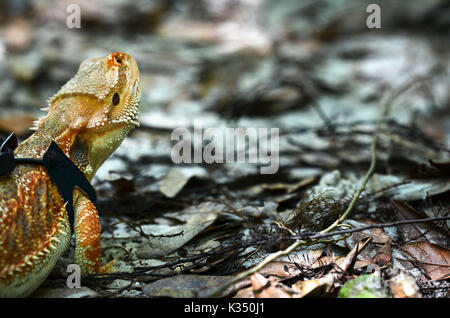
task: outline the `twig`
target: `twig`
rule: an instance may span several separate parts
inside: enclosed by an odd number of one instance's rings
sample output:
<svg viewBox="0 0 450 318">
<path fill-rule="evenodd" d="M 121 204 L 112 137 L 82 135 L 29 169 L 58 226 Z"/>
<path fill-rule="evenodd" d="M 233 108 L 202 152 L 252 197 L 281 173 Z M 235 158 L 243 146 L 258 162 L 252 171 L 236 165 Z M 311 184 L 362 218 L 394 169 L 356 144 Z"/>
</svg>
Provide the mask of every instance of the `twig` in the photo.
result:
<svg viewBox="0 0 450 318">
<path fill-rule="evenodd" d="M 343 215 L 327 228 L 320 233 L 326 233 L 331 231 L 344 221 L 347 217 L 354 207 L 361 194 L 364 190 L 371 176 L 375 169 L 376 165 L 376 148 L 378 137 L 381 127 L 384 123 L 386 119 L 389 114 L 391 107 L 394 101 L 402 94 L 412 86 L 418 82 L 424 80 L 421 78 L 417 78 L 407 83 L 396 91 L 388 97 L 387 101 L 384 106 L 383 111 L 377 123 L 374 133 L 370 149 L 371 160 L 369 169 L 366 173 L 360 186 L 355 194 L 346 211 L 342 214 Z"/>
<path fill-rule="evenodd" d="M 295 238 L 305 240 L 315 240 L 327 237 L 339 235 L 349 234 L 375 228 L 380 228 L 393 227 L 410 224 L 419 223 L 424 223 L 445 220 L 450 220 L 450 216 L 443 217 L 437 217 L 417 219 L 405 220 L 398 221 L 386 223 L 377 224 L 373 224 L 366 226 L 350 229 L 331 232 L 325 233 L 322 232 L 318 233 L 306 233 L 304 234 L 300 233 L 300 235 L 293 237 Z"/>
</svg>

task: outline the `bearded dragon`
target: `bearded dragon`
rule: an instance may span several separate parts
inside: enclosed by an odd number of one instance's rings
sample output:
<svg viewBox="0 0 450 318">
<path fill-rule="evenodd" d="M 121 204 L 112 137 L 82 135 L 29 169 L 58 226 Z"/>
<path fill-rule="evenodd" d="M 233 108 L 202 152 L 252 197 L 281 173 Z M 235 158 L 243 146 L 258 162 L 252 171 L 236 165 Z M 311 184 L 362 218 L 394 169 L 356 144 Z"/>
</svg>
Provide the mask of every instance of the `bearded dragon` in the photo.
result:
<svg viewBox="0 0 450 318">
<path fill-rule="evenodd" d="M 116 52 L 102 58 L 91 58 L 82 62 L 76 75 L 71 79 L 48 101 L 47 114 L 36 122 L 35 132 L 14 151 L 15 158 L 33 158 L 42 159 L 53 140 L 90 182 L 103 163 L 121 143 L 125 137 L 138 124 L 140 92 L 138 67 L 134 59 L 128 54 Z M 72 235 L 66 208 L 66 204 L 43 166 L 28 164 L 22 164 L 17 166 L 11 174 L 0 177 L 0 297 L 25 297 L 31 294 L 49 275 L 57 261 L 70 245 Z M 83 192 L 75 188 L 73 192 L 75 219 L 74 225 L 75 243 L 75 261 L 80 267 L 83 274 L 112 272 L 114 266 L 110 263 L 101 267 L 100 223 L 96 207 Z"/>
</svg>

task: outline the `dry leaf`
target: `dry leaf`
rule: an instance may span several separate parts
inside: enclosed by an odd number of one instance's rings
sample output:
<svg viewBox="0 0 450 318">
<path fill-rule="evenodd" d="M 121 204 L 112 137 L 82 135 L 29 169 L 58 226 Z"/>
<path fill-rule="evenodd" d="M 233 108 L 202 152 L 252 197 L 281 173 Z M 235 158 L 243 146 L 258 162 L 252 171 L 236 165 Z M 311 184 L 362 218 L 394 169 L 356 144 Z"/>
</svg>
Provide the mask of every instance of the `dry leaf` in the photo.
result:
<svg viewBox="0 0 450 318">
<path fill-rule="evenodd" d="M 447 246 L 449 239 L 447 235 L 440 229 L 432 223 L 428 222 L 426 223 L 416 223 L 398 226 L 397 228 L 400 235 L 403 241 L 425 241 L 436 244 L 440 245 Z M 428 216 L 424 216 L 417 212 L 417 211 L 406 204 L 392 199 L 391 202 L 395 209 L 396 216 L 398 220 L 409 220 L 426 218 Z"/>
<path fill-rule="evenodd" d="M 388 282 L 392 296 L 395 298 L 420 298 L 421 294 L 418 286 L 415 279 L 410 275 L 403 271 L 400 271 L 400 273 L 391 278 Z"/>
<path fill-rule="evenodd" d="M 442 178 L 449 177 L 450 175 L 450 162 L 440 163 L 432 161 L 434 160 L 429 160 L 430 166 L 432 167 L 426 166 L 428 165 L 421 164 L 409 174 L 411 178 L 427 178 L 425 179 L 434 178 Z"/>
<path fill-rule="evenodd" d="M 217 276 L 195 275 L 179 275 L 158 280 L 147 285 L 143 289 L 144 293 L 151 297 L 189 298 L 206 297 L 210 295 L 214 290 L 230 282 L 233 276 Z M 232 286 L 223 292 L 221 296 L 226 296 L 232 293 L 237 287 L 235 284 L 236 288 Z"/>
<path fill-rule="evenodd" d="M 256 298 L 291 298 L 291 296 L 280 288 L 276 286 L 273 282 L 271 282 L 259 273 L 255 273 L 250 277 L 251 285 L 252 283 L 252 288 Z"/>
<path fill-rule="evenodd" d="M 234 298 L 255 298 L 255 296 L 253 292 L 253 288 L 251 287 L 246 287 L 248 288 L 244 288 L 238 291 L 235 296 L 232 297 Z"/>
<path fill-rule="evenodd" d="M 357 257 L 367 246 L 373 239 L 370 237 L 362 240 L 356 244 L 353 248 L 347 255 L 340 263 L 339 265 L 340 269 L 344 272 L 350 272 L 353 270 Z"/>
<path fill-rule="evenodd" d="M 83 286 L 83 287 L 71 289 L 72 288 L 48 288 L 42 287 L 38 289 L 29 297 L 33 298 L 74 298 L 93 297 L 97 297 L 98 295 L 96 292 L 87 287 Z"/>
<path fill-rule="evenodd" d="M 312 296 L 323 296 L 329 293 L 333 287 L 336 274 L 334 273 L 330 273 L 325 276 L 318 279 L 314 279 L 305 281 L 300 281 L 296 283 L 291 287 L 299 293 L 293 296 L 296 298 L 301 298 L 307 295 Z"/>
<path fill-rule="evenodd" d="M 206 175 L 206 171 L 202 168 L 197 167 L 193 167 L 177 168 L 172 168 L 166 176 L 161 180 L 159 184 L 160 192 L 164 194 L 166 197 L 171 198 L 175 197 L 184 187 L 192 177 L 196 176 L 197 177 L 201 177 Z"/>
<path fill-rule="evenodd" d="M 275 261 L 268 264 L 259 271 L 260 274 L 268 275 L 273 276 L 280 278 L 287 278 L 296 276 L 300 274 L 301 272 L 300 268 L 295 264 L 294 263 L 279 261 Z"/>
<path fill-rule="evenodd" d="M 184 214 L 186 222 L 181 225 L 175 225 L 155 224 L 141 225 L 140 227 L 145 234 L 153 236 L 152 238 L 139 247 L 136 254 L 139 258 L 144 259 L 159 258 L 164 257 L 175 251 L 184 245 L 212 224 L 213 224 L 217 217 L 221 213 L 222 206 L 207 202 L 184 210 Z"/>
<path fill-rule="evenodd" d="M 372 238 L 372 240 L 367 248 L 359 254 L 359 260 L 364 261 L 368 263 L 376 264 L 379 266 L 383 266 L 391 261 L 391 246 L 392 240 L 389 236 L 385 234 L 384 230 L 379 228 L 374 228 L 359 232 L 353 233 L 349 238 L 345 239 L 345 246 L 350 249 L 354 247 L 356 243 L 368 237 Z M 368 220 L 364 222 L 361 221 L 359 222 L 349 220 L 345 223 L 348 223 L 356 227 L 364 226 L 369 225 L 374 223 Z"/>
<path fill-rule="evenodd" d="M 450 277 L 450 250 L 435 244 L 424 242 L 415 242 L 413 243 L 408 243 L 401 246 L 401 250 L 407 257 L 407 259 L 398 259 L 402 264 L 409 263 L 419 263 L 427 275 L 433 280 L 446 279 Z"/>
</svg>

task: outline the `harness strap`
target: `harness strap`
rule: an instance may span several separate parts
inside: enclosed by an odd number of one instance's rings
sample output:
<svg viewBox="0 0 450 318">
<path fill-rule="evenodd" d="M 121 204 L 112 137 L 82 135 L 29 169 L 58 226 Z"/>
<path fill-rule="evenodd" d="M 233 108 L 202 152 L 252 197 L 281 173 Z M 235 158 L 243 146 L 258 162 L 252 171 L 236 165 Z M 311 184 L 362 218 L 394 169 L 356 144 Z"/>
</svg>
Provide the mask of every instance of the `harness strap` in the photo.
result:
<svg viewBox="0 0 450 318">
<path fill-rule="evenodd" d="M 17 138 L 13 132 L 0 144 L 0 175 L 8 175 L 16 169 L 17 164 L 36 164 L 43 165 L 52 180 L 57 186 L 58 190 L 66 203 L 66 209 L 72 233 L 74 229 L 74 222 L 73 192 L 76 187 L 85 194 L 95 206 L 97 199 L 95 191 L 82 172 L 78 168 L 64 153 L 54 141 L 52 141 L 42 160 L 33 158 L 15 158 L 13 150 L 18 146 Z"/>
</svg>

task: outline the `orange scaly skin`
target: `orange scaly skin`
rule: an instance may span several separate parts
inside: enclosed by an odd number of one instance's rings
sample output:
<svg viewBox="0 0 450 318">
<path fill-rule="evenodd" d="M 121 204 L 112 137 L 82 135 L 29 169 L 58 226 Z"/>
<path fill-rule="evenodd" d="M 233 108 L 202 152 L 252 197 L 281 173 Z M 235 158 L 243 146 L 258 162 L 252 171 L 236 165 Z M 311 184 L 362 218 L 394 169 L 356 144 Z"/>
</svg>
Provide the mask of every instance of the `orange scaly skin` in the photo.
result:
<svg viewBox="0 0 450 318">
<path fill-rule="evenodd" d="M 49 101 L 48 114 L 37 121 L 34 134 L 20 145 L 15 151 L 16 158 L 42 158 L 53 139 L 85 175 L 88 180 L 92 180 L 97 170 L 121 143 L 130 130 L 138 125 L 139 102 L 140 96 L 138 64 L 128 54 L 116 52 L 102 58 L 88 59 L 82 63 L 76 75 L 67 83 Z M 30 295 L 45 279 L 52 270 L 58 259 L 70 245 L 71 233 L 64 202 L 57 188 L 41 165 L 20 164 L 10 175 L 0 177 L 0 297 L 24 297 Z M 97 211 L 93 203 L 79 190 L 74 190 L 75 226 L 75 262 L 80 265 L 83 274 L 107 272 L 112 270 L 111 263 L 101 267 L 100 225 Z"/>
</svg>

